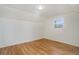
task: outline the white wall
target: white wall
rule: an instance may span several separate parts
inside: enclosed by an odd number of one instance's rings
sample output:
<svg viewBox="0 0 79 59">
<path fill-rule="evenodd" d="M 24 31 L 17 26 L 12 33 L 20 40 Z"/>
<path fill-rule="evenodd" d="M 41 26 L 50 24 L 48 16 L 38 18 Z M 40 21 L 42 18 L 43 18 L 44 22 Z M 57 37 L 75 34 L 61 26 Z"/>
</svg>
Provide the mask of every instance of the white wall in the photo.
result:
<svg viewBox="0 0 79 59">
<path fill-rule="evenodd" d="M 59 16 L 52 18 L 45 22 L 45 30 L 44 37 L 49 39 L 58 41 L 67 43 L 72 45 L 79 46 L 79 14 L 77 13 L 69 13 L 71 14 L 67 14 L 65 15 Z M 64 17 L 64 22 L 65 22 L 64 26 L 64 30 L 60 30 L 59 28 L 59 30 L 54 28 L 54 22 L 53 24 L 54 18 L 59 18 L 60 17 Z"/>
<path fill-rule="evenodd" d="M 0 47 L 3 47 L 15 44 L 17 44 L 30 41 L 42 38 L 42 30 L 43 32 L 42 28 L 43 26 L 42 25 L 42 21 L 41 23 L 42 17 L 41 19 L 38 15 L 38 17 L 31 13 L 22 11 L 17 9 L 11 8 L 4 6 L 0 5 Z"/>
<path fill-rule="evenodd" d="M 9 7 L 2 5 L 0 5 L 0 17 L 3 18 L 7 18 L 20 20 L 30 21 L 35 22 L 43 22 L 44 18 L 42 17 L 41 17 L 35 13 L 33 13 L 25 11 L 20 10 L 16 8 Z"/>
<path fill-rule="evenodd" d="M 15 44 L 26 42 L 31 41 L 42 38 L 42 23 L 31 22 L 29 21 L 24 21 L 12 19 L 13 20 L 9 19 L 1 18 L 0 21 L 1 21 L 0 24 L 0 47 L 3 47 Z"/>
<path fill-rule="evenodd" d="M 31 41 L 37 39 L 43 38 L 47 38 L 52 40 L 56 40 L 62 42 L 63 42 L 74 45 L 79 46 L 79 38 L 78 34 L 79 36 L 79 30 L 78 32 L 79 28 L 79 25 L 78 27 L 79 23 L 79 14 L 75 13 L 71 13 L 69 14 L 56 17 L 55 18 L 62 17 L 64 17 L 65 22 L 64 31 L 65 32 L 59 32 L 59 30 L 55 29 L 53 25 L 53 22 L 54 18 L 49 19 L 50 20 L 48 20 L 44 23 L 43 24 L 42 18 L 36 16 L 30 13 L 26 12 L 26 13 L 16 9 L 5 7 L 0 6 L 0 47 L 8 46 L 10 45 L 26 42 Z"/>
</svg>

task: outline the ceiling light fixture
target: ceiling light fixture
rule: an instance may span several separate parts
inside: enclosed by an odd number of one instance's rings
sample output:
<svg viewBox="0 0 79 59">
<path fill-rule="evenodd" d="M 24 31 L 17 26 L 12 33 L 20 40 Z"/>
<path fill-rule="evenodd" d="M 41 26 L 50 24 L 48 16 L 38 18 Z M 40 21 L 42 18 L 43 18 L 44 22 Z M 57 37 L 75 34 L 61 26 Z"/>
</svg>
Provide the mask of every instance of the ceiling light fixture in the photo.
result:
<svg viewBox="0 0 79 59">
<path fill-rule="evenodd" d="M 40 6 L 42 5 L 38 6 L 39 11 L 40 10 L 43 10 L 44 8 L 44 6 Z"/>
</svg>

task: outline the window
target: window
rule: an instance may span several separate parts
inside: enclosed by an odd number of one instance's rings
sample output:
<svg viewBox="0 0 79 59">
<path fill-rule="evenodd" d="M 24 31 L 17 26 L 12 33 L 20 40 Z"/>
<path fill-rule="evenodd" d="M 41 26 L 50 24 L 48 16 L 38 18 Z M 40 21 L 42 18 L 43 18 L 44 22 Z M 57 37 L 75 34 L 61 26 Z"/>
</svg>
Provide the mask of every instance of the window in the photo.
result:
<svg viewBox="0 0 79 59">
<path fill-rule="evenodd" d="M 64 28 L 64 18 L 58 18 L 54 20 L 54 27 L 57 28 Z"/>
</svg>

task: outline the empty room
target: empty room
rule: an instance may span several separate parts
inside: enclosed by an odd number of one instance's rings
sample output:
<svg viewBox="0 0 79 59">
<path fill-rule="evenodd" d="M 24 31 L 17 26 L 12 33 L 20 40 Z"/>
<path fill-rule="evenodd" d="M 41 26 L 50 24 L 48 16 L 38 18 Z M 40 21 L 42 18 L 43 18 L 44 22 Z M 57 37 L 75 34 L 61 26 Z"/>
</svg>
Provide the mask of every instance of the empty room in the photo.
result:
<svg viewBox="0 0 79 59">
<path fill-rule="evenodd" d="M 77 4 L 0 4 L 0 55 L 79 55 L 79 5 Z"/>
</svg>

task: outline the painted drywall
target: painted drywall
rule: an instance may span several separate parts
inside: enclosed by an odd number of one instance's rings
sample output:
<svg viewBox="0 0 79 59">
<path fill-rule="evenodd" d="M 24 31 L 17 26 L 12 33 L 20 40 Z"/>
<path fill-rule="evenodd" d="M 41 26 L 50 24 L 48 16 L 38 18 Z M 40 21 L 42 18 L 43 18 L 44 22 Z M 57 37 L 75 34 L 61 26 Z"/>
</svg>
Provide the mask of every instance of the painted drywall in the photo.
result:
<svg viewBox="0 0 79 59">
<path fill-rule="evenodd" d="M 54 40 L 67 43 L 73 45 L 79 46 L 79 40 L 78 40 L 79 38 L 78 33 L 79 35 L 78 31 L 79 33 L 78 29 L 79 30 L 78 24 L 79 20 L 78 20 L 79 18 L 79 14 L 77 13 L 72 13 L 56 17 L 55 18 L 64 17 L 65 23 L 64 27 L 64 31 L 59 30 L 61 31 L 58 30 L 60 29 L 55 29 L 53 25 L 54 25 L 53 22 L 54 18 L 52 18 L 45 21 L 45 23 L 43 23 L 42 18 L 39 18 L 41 17 L 35 15 L 28 12 L 24 12 L 16 9 L 10 8 L 4 6 L 0 6 L 0 47 L 3 47 L 15 44 L 17 44 L 21 43 L 36 40 L 34 39 L 47 38 L 53 40 Z"/>
<path fill-rule="evenodd" d="M 0 47 L 3 47 L 15 44 L 19 44 L 20 43 L 32 41 L 38 39 L 42 38 L 42 23 L 31 22 L 27 21 L 18 20 L 12 19 L 13 20 L 9 19 L 3 19 L 5 18 L 2 19 L 1 17 L 0 22 L 1 20 L 0 25 Z"/>
<path fill-rule="evenodd" d="M 72 45 L 79 46 L 79 13 L 71 13 L 69 14 L 64 15 L 60 16 L 59 16 L 52 18 L 45 22 L 45 26 L 44 24 L 45 28 L 44 37 L 49 39 L 62 42 L 67 43 Z M 64 29 L 56 29 L 54 26 L 54 22 L 53 21 L 57 18 L 62 18 L 60 17 L 64 18 Z"/>
<path fill-rule="evenodd" d="M 42 30 L 43 32 L 42 27 L 43 27 L 42 24 L 44 24 L 40 21 L 43 19 L 39 17 L 41 16 L 35 16 L 34 14 L 27 12 L 22 11 L 17 9 L 11 8 L 1 5 L 0 6 L 0 47 L 4 47 L 12 45 L 26 42 L 31 41 L 42 38 Z"/>
<path fill-rule="evenodd" d="M 43 22 L 44 20 L 44 18 L 43 17 L 39 17 L 41 16 L 37 13 L 33 13 L 25 11 L 20 10 L 16 8 L 9 7 L 2 5 L 0 5 L 0 17 L 3 18 L 9 18 L 13 19 L 22 20 L 34 22 Z"/>
</svg>

